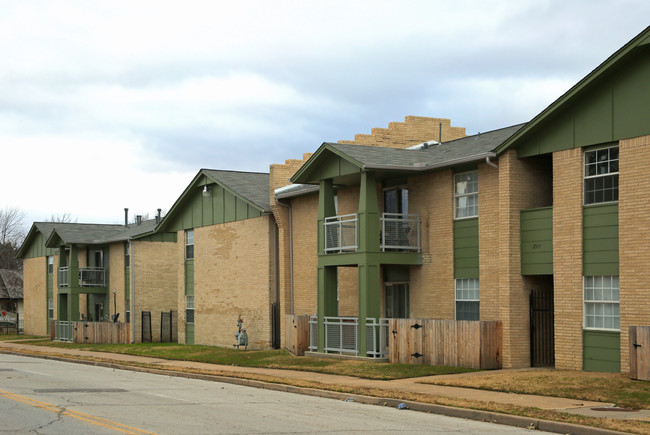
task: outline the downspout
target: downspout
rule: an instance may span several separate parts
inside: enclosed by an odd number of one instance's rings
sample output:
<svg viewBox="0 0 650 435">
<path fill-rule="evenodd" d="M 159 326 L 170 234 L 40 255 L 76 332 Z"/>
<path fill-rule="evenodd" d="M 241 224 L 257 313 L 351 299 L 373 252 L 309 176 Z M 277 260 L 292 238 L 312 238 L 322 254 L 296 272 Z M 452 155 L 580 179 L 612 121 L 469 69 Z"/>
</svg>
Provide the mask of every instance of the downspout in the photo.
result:
<svg viewBox="0 0 650 435">
<path fill-rule="evenodd" d="M 131 313 L 130 318 L 131 328 L 131 344 L 135 343 L 135 266 L 135 247 L 130 238 L 129 240 L 130 258 L 130 282 L 131 280 L 130 291 L 131 295 L 130 296 Z"/>
<path fill-rule="evenodd" d="M 486 156 L 485 162 L 490 166 L 491 166 L 497 169 L 499 168 L 499 166 L 491 161 L 490 160 L 490 156 Z"/>
<path fill-rule="evenodd" d="M 290 266 L 290 314 L 293 315 L 294 313 L 294 284 L 293 261 L 293 249 L 292 226 L 292 208 L 290 204 L 286 204 L 282 202 L 276 198 L 276 203 L 281 206 L 288 208 L 289 224 L 289 240 L 290 248 L 289 246 Z"/>
</svg>

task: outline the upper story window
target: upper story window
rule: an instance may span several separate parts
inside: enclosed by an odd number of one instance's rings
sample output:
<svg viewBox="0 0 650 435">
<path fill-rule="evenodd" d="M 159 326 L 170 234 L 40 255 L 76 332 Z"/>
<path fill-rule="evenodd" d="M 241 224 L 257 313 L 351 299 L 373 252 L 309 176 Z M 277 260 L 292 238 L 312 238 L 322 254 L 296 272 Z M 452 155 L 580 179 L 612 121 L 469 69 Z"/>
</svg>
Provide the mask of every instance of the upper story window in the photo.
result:
<svg viewBox="0 0 650 435">
<path fill-rule="evenodd" d="M 47 273 L 49 274 L 53 274 L 54 264 L 54 257 L 52 256 L 48 256 L 47 259 Z"/>
<path fill-rule="evenodd" d="M 473 278 L 469 279 L 455 279 L 456 319 L 457 320 L 480 320 L 480 292 L 479 279 Z"/>
<path fill-rule="evenodd" d="M 474 170 L 474 171 L 459 173 L 454 175 L 454 181 L 455 219 L 478 217 L 478 171 Z"/>
<path fill-rule="evenodd" d="M 618 201 L 619 163 L 619 146 L 606 148 L 585 152 L 584 181 L 584 201 L 585 205 Z"/>
<path fill-rule="evenodd" d="M 194 231 L 192 230 L 187 230 L 185 233 L 185 258 L 188 259 L 194 259 Z"/>
</svg>

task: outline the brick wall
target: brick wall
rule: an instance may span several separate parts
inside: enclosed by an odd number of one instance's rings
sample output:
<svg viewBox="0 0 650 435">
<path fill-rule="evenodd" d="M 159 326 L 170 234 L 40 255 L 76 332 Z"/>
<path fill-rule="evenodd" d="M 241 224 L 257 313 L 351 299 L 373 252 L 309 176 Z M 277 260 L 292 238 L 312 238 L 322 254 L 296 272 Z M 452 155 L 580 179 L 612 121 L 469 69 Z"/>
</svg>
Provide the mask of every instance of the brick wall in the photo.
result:
<svg viewBox="0 0 650 435">
<path fill-rule="evenodd" d="M 421 220 L 422 266 L 411 267 L 410 278 L 410 316 L 416 318 L 454 319 L 455 309 L 453 249 L 453 175 L 451 169 L 410 178 L 408 183 L 409 193 L 409 213 L 420 214 Z"/>
<path fill-rule="evenodd" d="M 339 316 L 358 316 L 359 297 L 358 290 L 358 267 L 338 267 L 338 274 Z M 346 214 L 357 213 L 359 208 L 359 186 L 340 190 L 337 192 L 338 200 L 338 214 L 342 215 Z"/>
<path fill-rule="evenodd" d="M 125 295 L 125 276 L 124 253 L 124 244 L 122 242 L 109 245 L 109 282 L 110 286 L 109 290 L 110 298 L 109 309 L 105 311 L 112 317 L 116 312 L 120 313 L 118 321 L 122 322 L 126 322 Z M 112 294 L 115 289 L 115 295 Z"/>
<path fill-rule="evenodd" d="M 23 259 L 24 306 L 25 334 L 32 335 L 47 335 L 47 325 L 46 321 L 47 305 L 46 295 L 47 289 L 46 273 L 47 264 L 46 257 L 36 257 Z"/>
<path fill-rule="evenodd" d="M 135 282 L 134 290 L 135 311 L 132 315 L 131 322 L 132 326 L 135 330 L 135 342 L 141 342 L 141 327 L 142 311 L 151 311 L 152 341 L 160 341 L 160 315 L 162 311 L 178 310 L 177 296 L 178 290 L 178 264 L 175 260 L 178 245 L 183 243 L 134 241 L 134 270 L 133 270 Z"/>
<path fill-rule="evenodd" d="M 318 262 L 317 251 L 317 229 L 318 207 L 318 194 L 313 194 L 305 197 L 296 198 L 292 200 L 293 218 L 294 275 L 294 313 L 298 315 L 306 314 L 311 315 L 315 314 L 317 310 L 317 266 Z"/>
<path fill-rule="evenodd" d="M 555 320 L 555 367 L 560 369 L 582 370 L 583 285 L 582 272 L 582 254 L 583 166 L 582 150 L 578 148 L 553 153 L 553 170 L 554 174 L 553 195 L 553 252 Z"/>
<path fill-rule="evenodd" d="M 509 150 L 498 159 L 498 169 L 491 167 L 485 163 L 479 164 L 479 192 L 486 186 L 487 191 L 479 196 L 479 250 L 481 282 L 481 313 L 487 316 L 486 320 L 492 320 L 497 313 L 503 324 L 503 367 L 530 367 L 529 303 L 530 283 L 521 274 L 520 210 L 551 205 L 552 186 L 550 162 L 540 158 L 518 159 L 515 150 Z M 498 252 L 497 261 L 489 257 L 494 254 L 494 248 L 490 244 L 497 240 Z M 500 191 L 493 199 L 488 196 L 497 186 Z M 490 225 L 494 225 L 492 231 L 498 234 L 490 234 Z M 495 289 L 499 295 L 494 295 Z"/>
<path fill-rule="evenodd" d="M 433 140 L 438 141 L 440 132 L 440 127 L 442 123 L 442 141 L 445 142 L 466 136 L 466 132 L 465 128 L 459 127 L 452 127 L 449 119 L 412 116 L 406 116 L 404 122 L 390 122 L 388 128 L 373 128 L 370 134 L 356 134 L 354 141 L 344 140 L 338 141 L 341 143 L 365 145 L 396 148 L 406 148 L 413 145 L 427 141 Z"/>
<path fill-rule="evenodd" d="M 647 157 L 650 153 L 650 135 L 632 139 L 620 141 L 619 148 L 620 169 L 619 182 L 619 251 L 621 338 L 621 372 L 629 372 L 629 326 L 650 326 L 650 294 L 648 290 L 648 282 L 650 275 L 650 247 L 648 243 L 650 239 L 650 204 L 647 199 L 650 198 L 650 180 L 647 174 Z"/>
<path fill-rule="evenodd" d="M 195 314 L 195 325 L 194 340 L 196 344 L 212 345 L 230 347 L 234 342 L 234 334 L 237 328 L 237 318 L 241 313 L 249 339 L 249 349 L 268 349 L 271 345 L 271 327 L 270 306 L 273 297 L 274 285 L 272 272 L 273 228 L 272 217 L 268 216 L 203 227 L 195 229 L 194 288 Z"/>
</svg>

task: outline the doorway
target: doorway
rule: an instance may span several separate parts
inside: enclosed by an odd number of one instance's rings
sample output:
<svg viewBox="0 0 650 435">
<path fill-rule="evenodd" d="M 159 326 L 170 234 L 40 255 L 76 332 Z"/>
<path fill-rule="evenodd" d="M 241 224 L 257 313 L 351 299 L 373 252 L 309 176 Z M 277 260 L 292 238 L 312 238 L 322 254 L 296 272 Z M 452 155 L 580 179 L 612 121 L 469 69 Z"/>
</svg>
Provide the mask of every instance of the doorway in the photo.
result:
<svg viewBox="0 0 650 435">
<path fill-rule="evenodd" d="M 531 367 L 537 367 L 554 366 L 555 362 L 554 355 L 554 308 L 553 287 L 552 276 L 546 284 L 532 289 L 530 293 L 530 345 Z"/>
</svg>

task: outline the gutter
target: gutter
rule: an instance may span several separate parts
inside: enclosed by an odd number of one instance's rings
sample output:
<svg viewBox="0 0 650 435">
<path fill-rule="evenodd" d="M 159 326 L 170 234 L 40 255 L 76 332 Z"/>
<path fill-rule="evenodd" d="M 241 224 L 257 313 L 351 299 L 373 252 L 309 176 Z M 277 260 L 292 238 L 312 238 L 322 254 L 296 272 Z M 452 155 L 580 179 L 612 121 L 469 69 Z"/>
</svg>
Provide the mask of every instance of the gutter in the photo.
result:
<svg viewBox="0 0 650 435">
<path fill-rule="evenodd" d="M 292 235 L 293 231 L 292 226 L 292 208 L 290 204 L 285 204 L 279 200 L 278 196 L 275 197 L 277 204 L 288 209 L 289 223 L 289 241 L 290 271 L 290 314 L 293 315 L 294 313 L 294 287 L 293 256 L 293 239 Z"/>
</svg>

